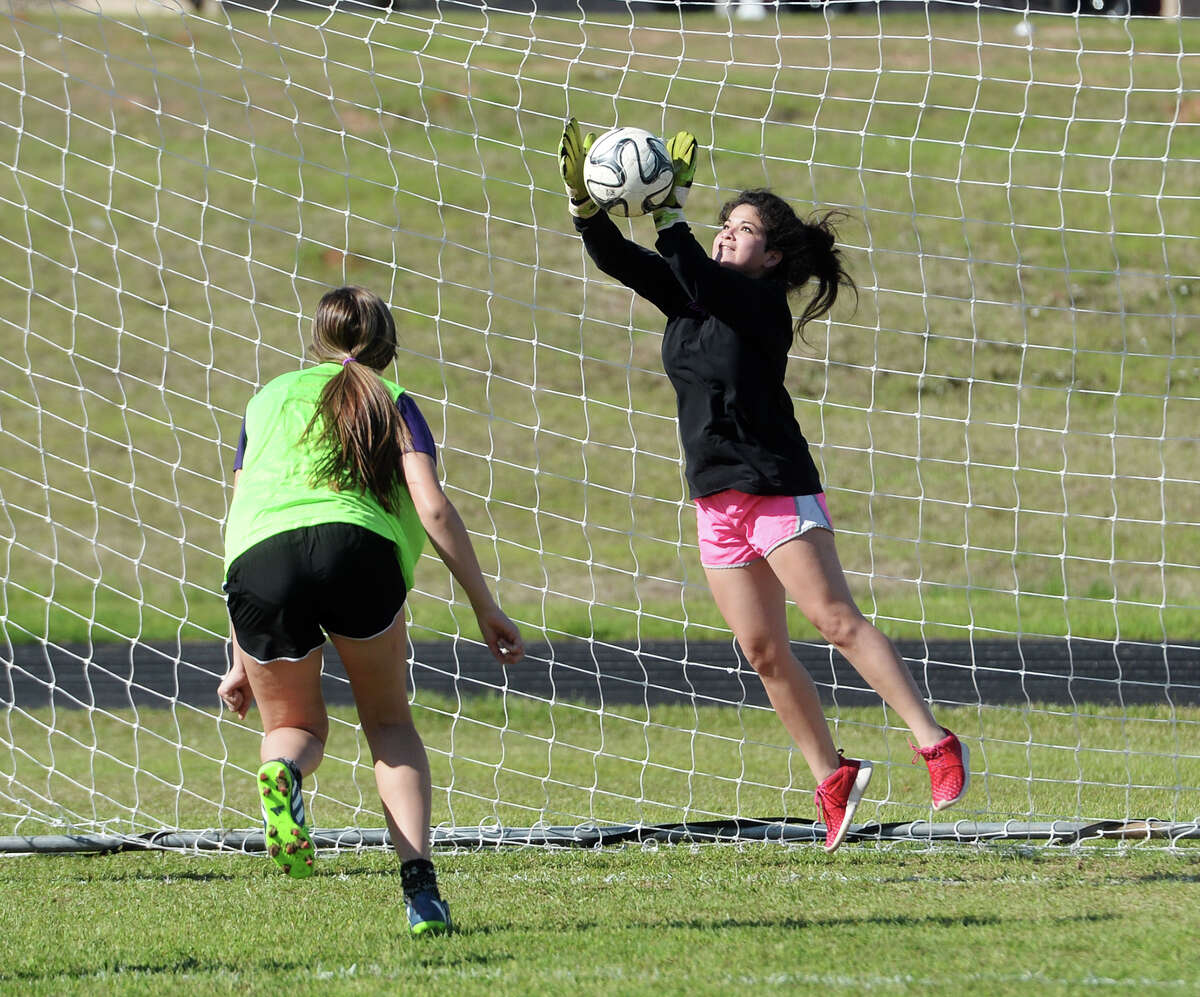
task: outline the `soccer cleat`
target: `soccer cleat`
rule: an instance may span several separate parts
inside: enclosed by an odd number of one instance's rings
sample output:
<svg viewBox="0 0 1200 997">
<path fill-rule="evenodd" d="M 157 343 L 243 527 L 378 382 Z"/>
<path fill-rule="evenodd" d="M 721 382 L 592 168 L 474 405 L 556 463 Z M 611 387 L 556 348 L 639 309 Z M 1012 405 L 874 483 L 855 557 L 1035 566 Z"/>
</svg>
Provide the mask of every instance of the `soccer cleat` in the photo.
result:
<svg viewBox="0 0 1200 997">
<path fill-rule="evenodd" d="M 839 753 L 840 767 L 817 787 L 814 799 L 826 827 L 826 838 L 824 849 L 827 853 L 832 853 L 840 846 L 850 826 L 851 819 L 871 778 L 873 768 L 870 762 L 845 758 Z"/>
<path fill-rule="evenodd" d="M 305 815 L 300 781 L 286 762 L 277 759 L 263 764 L 258 771 L 267 852 L 276 865 L 291 878 L 300 879 L 310 877 L 314 870 L 315 850 L 305 825 Z"/>
<path fill-rule="evenodd" d="M 924 759 L 930 774 L 933 810 L 939 811 L 957 804 L 966 794 L 970 781 L 968 748 L 952 733 L 946 730 L 946 736 L 936 744 L 928 748 L 913 747 L 916 755 Z"/>
<path fill-rule="evenodd" d="M 448 904 L 440 898 L 437 891 L 426 889 L 405 898 L 410 931 L 413 936 L 421 936 L 427 934 L 445 934 L 453 930 Z"/>
</svg>

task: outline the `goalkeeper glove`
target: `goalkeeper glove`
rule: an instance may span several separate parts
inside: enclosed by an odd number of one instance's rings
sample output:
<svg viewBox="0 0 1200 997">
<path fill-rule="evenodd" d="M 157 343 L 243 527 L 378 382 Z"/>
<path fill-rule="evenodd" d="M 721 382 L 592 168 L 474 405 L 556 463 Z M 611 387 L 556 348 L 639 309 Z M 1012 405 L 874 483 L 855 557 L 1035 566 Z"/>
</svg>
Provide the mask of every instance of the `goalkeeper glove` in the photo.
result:
<svg viewBox="0 0 1200 997">
<path fill-rule="evenodd" d="M 653 219 L 658 232 L 685 219 L 683 210 L 694 179 L 697 164 L 698 150 L 697 140 L 691 132 L 679 131 L 666 144 L 668 153 L 671 157 L 675 178 L 673 187 L 663 205 L 653 212 Z"/>
<path fill-rule="evenodd" d="M 591 218 L 599 209 L 588 193 L 584 181 L 584 165 L 587 153 L 595 138 L 594 133 L 589 133 L 582 139 L 577 119 L 572 116 L 566 121 L 559 147 L 559 168 L 569 199 L 569 209 L 572 215 L 581 218 Z"/>
</svg>

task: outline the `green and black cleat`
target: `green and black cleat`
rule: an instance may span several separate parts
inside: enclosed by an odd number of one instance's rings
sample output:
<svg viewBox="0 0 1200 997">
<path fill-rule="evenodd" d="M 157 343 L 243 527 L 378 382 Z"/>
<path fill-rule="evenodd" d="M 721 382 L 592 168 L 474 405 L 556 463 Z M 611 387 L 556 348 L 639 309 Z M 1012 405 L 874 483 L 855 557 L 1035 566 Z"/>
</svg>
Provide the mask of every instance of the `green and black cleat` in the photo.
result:
<svg viewBox="0 0 1200 997">
<path fill-rule="evenodd" d="M 260 800 L 263 816 L 266 849 L 273 862 L 292 879 L 302 879 L 313 875 L 316 853 L 305 823 L 305 816 L 300 781 L 286 762 L 279 760 L 265 762 L 258 770 Z"/>
</svg>

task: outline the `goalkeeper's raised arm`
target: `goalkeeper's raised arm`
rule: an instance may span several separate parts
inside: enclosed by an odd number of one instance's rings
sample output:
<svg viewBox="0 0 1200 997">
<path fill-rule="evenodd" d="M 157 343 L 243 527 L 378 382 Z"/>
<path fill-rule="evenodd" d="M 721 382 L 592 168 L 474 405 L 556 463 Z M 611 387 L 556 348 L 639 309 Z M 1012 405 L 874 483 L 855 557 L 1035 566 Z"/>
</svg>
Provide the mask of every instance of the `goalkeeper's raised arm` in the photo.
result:
<svg viewBox="0 0 1200 997">
<path fill-rule="evenodd" d="M 604 272 L 651 302 L 668 318 L 687 309 L 689 305 L 688 297 L 671 274 L 669 265 L 659 254 L 627 239 L 605 212 L 600 209 L 587 193 L 583 180 L 583 160 L 594 136 L 590 133 L 581 139 L 578 121 L 572 116 L 565 124 L 559 147 L 560 174 L 566 189 L 570 214 L 592 260 Z"/>
<path fill-rule="evenodd" d="M 817 785 L 815 798 L 826 828 L 826 852 L 840 847 L 871 777 L 871 763 L 844 757 L 835 746 L 813 682 L 791 651 L 786 606 L 790 597 L 826 640 L 841 652 L 911 729 L 917 752 L 929 766 L 934 809 L 952 806 L 966 793 L 969 774 L 967 751 L 955 735 L 938 725 L 890 640 L 862 615 L 853 599 L 837 554 L 832 523 L 818 470 L 797 421 L 784 376 L 795 335 L 833 308 L 841 290 L 855 287 L 844 267 L 830 215 L 802 220 L 785 199 L 768 190 L 745 190 L 722 206 L 710 250 L 699 245 L 683 213 L 702 151 L 693 133 L 680 130 L 668 141 L 676 182 L 664 205 L 652 213 L 657 235 L 654 253 L 627 240 L 596 205 L 581 204 L 582 173 L 573 172 L 572 150 L 583 147 L 573 118 L 565 129 L 559 161 L 575 221 L 590 255 L 599 267 L 657 305 L 667 318 L 661 349 L 665 370 L 676 392 L 678 420 L 690 494 L 695 503 L 701 561 L 716 604 L 763 683 L 778 716 L 804 756 Z M 799 320 L 793 321 L 789 295 L 804 298 Z"/>
</svg>

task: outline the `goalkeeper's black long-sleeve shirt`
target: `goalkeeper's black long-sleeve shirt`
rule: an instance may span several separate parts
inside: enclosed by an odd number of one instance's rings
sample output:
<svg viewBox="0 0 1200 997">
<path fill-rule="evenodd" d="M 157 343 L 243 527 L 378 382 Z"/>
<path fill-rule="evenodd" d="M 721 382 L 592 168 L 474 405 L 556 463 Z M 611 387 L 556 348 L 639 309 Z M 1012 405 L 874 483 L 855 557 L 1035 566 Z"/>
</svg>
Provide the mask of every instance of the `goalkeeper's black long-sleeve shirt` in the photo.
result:
<svg viewBox="0 0 1200 997">
<path fill-rule="evenodd" d="M 599 211 L 589 219 L 574 219 L 591 259 L 603 271 L 655 305 L 668 318 L 662 344 L 663 366 L 676 392 L 678 417 L 690 495 L 694 499 L 733 489 L 756 495 L 807 495 L 822 492 L 820 477 L 783 381 L 794 330 L 785 287 L 770 278 L 754 279 L 715 263 L 701 247 L 684 221 L 659 232 L 655 253 L 627 239 L 607 215 Z"/>
</svg>

